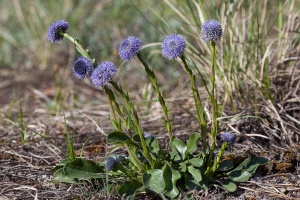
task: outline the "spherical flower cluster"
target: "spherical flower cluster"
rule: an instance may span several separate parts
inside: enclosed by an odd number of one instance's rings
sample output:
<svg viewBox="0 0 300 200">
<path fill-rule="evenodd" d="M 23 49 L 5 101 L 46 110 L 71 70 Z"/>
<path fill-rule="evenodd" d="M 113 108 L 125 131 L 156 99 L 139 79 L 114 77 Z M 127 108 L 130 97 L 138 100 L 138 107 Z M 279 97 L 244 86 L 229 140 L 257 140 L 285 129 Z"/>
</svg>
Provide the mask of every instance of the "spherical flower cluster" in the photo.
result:
<svg viewBox="0 0 300 200">
<path fill-rule="evenodd" d="M 91 76 L 92 73 L 94 68 L 92 63 L 89 59 L 84 57 L 80 57 L 74 62 L 73 69 L 73 73 L 75 77 L 79 79 L 83 79 L 89 76 Z"/>
<path fill-rule="evenodd" d="M 177 58 L 182 56 L 184 52 L 186 47 L 186 43 L 184 37 L 179 34 L 172 34 L 168 36 L 164 39 L 164 40 L 161 47 L 162 55 L 166 58 L 170 60 L 173 60 Z"/>
<path fill-rule="evenodd" d="M 125 61 L 128 61 L 132 59 L 138 53 L 142 46 L 142 43 L 140 39 L 136 37 L 132 36 L 130 36 L 121 42 L 121 43 L 118 49 L 118 54 L 121 59 Z"/>
<path fill-rule="evenodd" d="M 101 87 L 105 85 L 107 82 L 111 81 L 111 79 L 116 72 L 117 70 L 116 66 L 111 62 L 107 61 L 103 62 L 99 65 L 97 67 L 93 72 L 91 76 L 92 83 L 97 87 Z"/>
<path fill-rule="evenodd" d="M 145 133 L 147 134 L 144 134 L 144 138 L 146 139 L 155 137 L 151 134 L 149 133 Z"/>
<path fill-rule="evenodd" d="M 230 132 L 226 132 L 220 135 L 220 137 L 221 141 L 226 142 L 231 145 L 234 144 L 236 137 L 235 135 Z"/>
<path fill-rule="evenodd" d="M 57 20 L 49 26 L 48 31 L 48 39 L 53 43 L 62 41 L 62 40 L 64 37 L 63 33 L 67 33 L 69 28 L 69 23 L 64 20 Z"/>
<path fill-rule="evenodd" d="M 105 167 L 107 171 L 111 171 L 114 167 L 115 163 L 116 160 L 112 157 L 108 157 L 106 161 Z"/>
<path fill-rule="evenodd" d="M 220 38 L 222 36 L 223 32 L 222 28 L 220 24 L 220 23 L 213 19 L 211 19 L 202 24 L 201 29 L 201 35 L 204 40 L 204 41 L 209 42 L 214 42 Z"/>
</svg>

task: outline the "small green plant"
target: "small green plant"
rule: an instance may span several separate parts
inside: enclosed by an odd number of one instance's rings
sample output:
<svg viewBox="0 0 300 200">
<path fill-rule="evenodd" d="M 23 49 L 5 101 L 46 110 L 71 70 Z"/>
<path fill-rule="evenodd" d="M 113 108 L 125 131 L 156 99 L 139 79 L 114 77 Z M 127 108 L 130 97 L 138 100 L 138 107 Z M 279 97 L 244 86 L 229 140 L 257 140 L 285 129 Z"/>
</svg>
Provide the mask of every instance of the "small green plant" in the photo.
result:
<svg viewBox="0 0 300 200">
<path fill-rule="evenodd" d="M 202 24 L 201 31 L 202 38 L 211 44 L 211 76 L 209 92 L 209 100 L 211 107 L 211 127 L 208 127 L 208 118 L 201 101 L 200 94 L 196 85 L 196 77 L 191 68 L 185 54 L 186 42 L 183 36 L 178 34 L 171 34 L 164 39 L 161 48 L 162 56 L 170 60 L 180 59 L 189 77 L 197 114 L 197 119 L 200 128 L 199 132 L 191 133 L 187 141 L 174 137 L 167 107 L 163 96 L 158 86 L 157 79 L 154 72 L 143 57 L 142 44 L 140 39 L 130 36 L 119 45 L 119 55 L 122 60 L 129 61 L 136 56 L 145 68 L 164 114 L 164 123 L 169 139 L 167 149 L 162 149 L 157 138 L 153 135 L 145 134 L 141 125 L 139 117 L 131 100 L 129 93 L 124 91 L 120 85 L 114 81 L 113 77 L 117 71 L 117 67 L 111 62 L 105 61 L 98 65 L 91 52 L 83 48 L 77 39 L 68 34 L 69 26 L 67 21 L 59 20 L 49 26 L 48 37 L 52 43 L 61 42 L 65 37 L 75 44 L 77 49 L 83 57 L 77 59 L 73 66 L 73 73 L 76 78 L 82 79 L 90 77 L 94 86 L 101 87 L 108 98 L 112 115 L 111 123 L 115 130 L 107 136 L 107 143 L 118 147 L 123 147 L 129 156 L 116 155 L 111 152 L 105 161 L 98 163 L 85 159 L 75 157 L 74 150 L 67 132 L 67 144 L 70 158 L 61 161 L 55 168 L 54 180 L 72 183 L 79 183 L 83 179 L 105 179 L 108 187 L 110 179 L 118 183 L 117 189 L 118 194 L 126 199 L 133 199 L 137 192 L 151 191 L 159 195 L 162 199 L 179 197 L 181 191 L 197 189 L 198 190 L 207 190 L 211 184 L 217 184 L 225 190 L 232 192 L 236 190 L 238 183 L 247 181 L 256 170 L 258 166 L 267 163 L 267 159 L 259 157 L 249 157 L 236 167 L 231 160 L 221 160 L 225 150 L 233 145 L 235 141 L 235 135 L 229 132 L 220 135 L 222 146 L 216 155 L 215 150 L 218 131 L 218 123 L 217 119 L 219 115 L 217 97 L 215 87 L 215 55 L 216 43 L 223 33 L 221 25 L 216 20 L 210 20 Z M 120 102 L 125 102 L 123 110 L 119 107 Z M 201 139 L 202 148 L 199 150 L 197 145 Z M 211 139 L 211 144 L 206 140 L 209 135 Z"/>
</svg>

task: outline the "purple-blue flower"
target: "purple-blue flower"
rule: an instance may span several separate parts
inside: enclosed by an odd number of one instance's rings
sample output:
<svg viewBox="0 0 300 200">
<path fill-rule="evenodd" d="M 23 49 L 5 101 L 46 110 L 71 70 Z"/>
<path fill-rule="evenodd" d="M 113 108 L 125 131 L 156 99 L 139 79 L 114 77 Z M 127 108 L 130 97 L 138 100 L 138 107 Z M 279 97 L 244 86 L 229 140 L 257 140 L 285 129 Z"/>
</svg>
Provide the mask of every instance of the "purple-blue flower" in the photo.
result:
<svg viewBox="0 0 300 200">
<path fill-rule="evenodd" d="M 63 33 L 67 33 L 69 28 L 69 23 L 64 20 L 57 20 L 49 26 L 48 31 L 48 39 L 53 43 L 62 41 L 64 37 Z"/>
<path fill-rule="evenodd" d="M 93 72 L 91 76 L 92 83 L 97 87 L 101 87 L 105 85 L 107 82 L 111 81 L 112 76 L 116 73 L 117 69 L 115 65 L 112 62 L 106 61 L 104 62 L 103 62 L 99 65 L 97 67 Z"/>
<path fill-rule="evenodd" d="M 144 135 L 145 140 L 146 139 L 154 137 L 152 134 L 148 133 L 147 133 L 145 134 Z"/>
<path fill-rule="evenodd" d="M 172 34 L 168 36 L 164 39 L 164 40 L 161 47 L 162 55 L 166 58 L 170 60 L 173 60 L 177 58 L 182 56 L 184 52 L 186 47 L 186 43 L 184 37 L 179 34 Z"/>
<path fill-rule="evenodd" d="M 128 61 L 132 59 L 138 53 L 142 46 L 142 43 L 140 39 L 136 37 L 132 36 L 130 36 L 121 42 L 121 43 L 118 49 L 118 54 L 121 59 L 125 61 Z"/>
<path fill-rule="evenodd" d="M 222 28 L 220 24 L 220 23 L 213 19 L 211 19 L 202 24 L 201 29 L 201 35 L 204 40 L 204 41 L 209 42 L 214 42 L 220 38 L 222 36 L 223 32 Z"/>
<path fill-rule="evenodd" d="M 92 73 L 94 68 L 92 63 L 89 58 L 84 57 L 80 57 L 74 62 L 73 69 L 73 73 L 75 77 L 79 79 L 83 79 L 89 76 L 91 76 Z"/>
<path fill-rule="evenodd" d="M 234 144 L 236 137 L 235 135 L 230 132 L 226 132 L 220 135 L 220 137 L 221 141 L 226 142 L 231 145 Z"/>
<path fill-rule="evenodd" d="M 105 167 L 107 171 L 109 171 L 113 169 L 115 164 L 115 160 L 116 161 L 113 157 L 108 157 L 106 161 Z"/>
</svg>

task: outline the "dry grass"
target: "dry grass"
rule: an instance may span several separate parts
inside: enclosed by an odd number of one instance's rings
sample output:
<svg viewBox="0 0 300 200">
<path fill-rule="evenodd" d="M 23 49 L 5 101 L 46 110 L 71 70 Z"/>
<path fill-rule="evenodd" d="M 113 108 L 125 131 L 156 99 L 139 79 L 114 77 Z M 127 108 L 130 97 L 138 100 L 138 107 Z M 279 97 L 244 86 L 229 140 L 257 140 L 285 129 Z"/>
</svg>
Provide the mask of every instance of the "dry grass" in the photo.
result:
<svg viewBox="0 0 300 200">
<path fill-rule="evenodd" d="M 74 131 L 74 138 L 76 154 L 98 162 L 103 160 L 111 148 L 105 141 L 107 135 L 112 129 L 108 119 L 110 115 L 108 103 L 103 92 L 94 88 L 90 84 L 70 78 L 71 70 L 61 66 L 71 66 L 76 55 L 72 46 L 64 46 L 62 52 L 56 52 L 60 57 L 48 55 L 50 45 L 46 44 L 46 49 L 37 60 L 26 48 L 39 52 L 40 44 L 47 40 L 39 40 L 29 46 L 16 41 L 15 45 L 25 51 L 25 55 L 21 52 L 8 54 L 12 57 L 21 54 L 11 68 L 0 66 L 0 199 L 118 199 L 112 190 L 110 197 L 105 193 L 103 182 L 86 181 L 83 185 L 77 185 L 53 182 L 53 167 L 62 159 L 68 157 L 64 137 L 65 132 L 64 117 L 65 113 L 69 130 Z M 236 193 L 226 193 L 216 186 L 207 191 L 183 191 L 179 199 L 184 199 L 188 193 L 193 193 L 196 199 L 300 199 L 300 50 L 299 45 L 292 48 L 291 34 L 299 34 L 296 29 L 291 33 L 290 27 L 299 27 L 296 23 L 295 17 L 298 11 L 291 7 L 284 9 L 288 21 L 283 26 L 281 44 L 270 36 L 266 50 L 258 58 L 261 67 L 268 57 L 270 84 L 270 89 L 273 99 L 269 100 L 263 90 L 258 90 L 255 83 L 263 88 L 263 67 L 257 71 L 249 69 L 257 67 L 254 62 L 248 60 L 247 52 L 252 46 L 246 47 L 241 45 L 249 36 L 243 31 L 249 19 L 244 17 L 246 10 L 240 5 L 240 12 L 231 21 L 242 25 L 228 31 L 227 36 L 232 44 L 231 49 L 225 49 L 226 43 L 225 37 L 220 48 L 220 57 L 226 57 L 226 52 L 241 52 L 236 60 L 234 56 L 227 61 L 218 60 L 218 66 L 226 65 L 223 77 L 219 78 L 219 96 L 223 105 L 223 114 L 219 117 L 220 127 L 219 132 L 231 131 L 239 136 L 233 150 L 234 154 L 226 154 L 223 159 L 232 158 L 237 166 L 246 157 L 252 155 L 264 156 L 270 159 L 270 163 L 258 169 L 256 175 L 249 181 L 240 185 Z M 144 131 L 157 135 L 163 146 L 167 136 L 162 122 L 163 113 L 146 76 L 135 60 L 126 65 L 122 65 L 115 79 L 128 91 L 136 104 Z M 194 118 L 195 108 L 188 80 L 182 69 L 157 70 L 156 74 L 165 96 L 173 124 L 175 136 L 184 139 L 199 128 Z M 187 52 L 191 57 L 196 56 L 198 52 L 209 54 L 209 49 L 203 46 L 197 34 L 198 30 L 195 25 L 193 33 L 180 29 L 197 42 L 197 53 L 191 51 Z M 230 63 L 240 64 L 241 68 L 251 64 L 244 78 L 239 75 L 231 72 Z M 26 143 L 22 144 L 20 136 L 21 131 L 19 102 L 22 102 L 26 135 Z M 112 38 L 119 40 L 130 31 L 121 27 L 113 27 L 115 34 Z M 174 11 L 178 8 L 178 20 L 187 26 L 191 20 L 177 7 L 173 7 Z M 206 73 L 210 71 L 208 63 L 202 56 L 195 59 Z M 210 109 L 205 88 L 199 85 L 201 96 L 204 100 L 206 110 Z M 152 194 L 141 194 L 136 199 L 160 199 Z M 26 59 L 30 59 L 30 67 L 24 64 L 20 69 L 14 67 Z M 108 1 L 94 8 L 93 12 L 102 11 Z M 221 24 L 225 25 L 227 15 L 221 12 Z M 165 7 L 172 7 L 175 1 L 165 0 Z M 115 56 L 114 49 L 106 49 L 108 54 Z M 154 59 L 157 52 L 152 50 L 149 57 Z M 0 21 L 2 25 L 6 19 L 4 14 Z M 13 1 L 16 9 L 20 1 Z M 296 6 L 297 2 L 291 1 L 291 5 Z M 242 32 L 234 38 L 232 34 Z M 243 88 L 238 84 L 245 81 Z M 41 62 L 42 66 L 32 65 Z M 94 43 L 92 38 L 87 44 Z M 62 16 L 68 16 L 66 10 Z M 38 28 L 44 28 L 42 22 Z M 198 16 L 200 21 L 205 16 Z M 3 40 L 3 30 L 0 34 Z M 134 26 L 135 31 L 140 27 Z M 225 12 L 224 6 L 221 11 Z"/>
</svg>

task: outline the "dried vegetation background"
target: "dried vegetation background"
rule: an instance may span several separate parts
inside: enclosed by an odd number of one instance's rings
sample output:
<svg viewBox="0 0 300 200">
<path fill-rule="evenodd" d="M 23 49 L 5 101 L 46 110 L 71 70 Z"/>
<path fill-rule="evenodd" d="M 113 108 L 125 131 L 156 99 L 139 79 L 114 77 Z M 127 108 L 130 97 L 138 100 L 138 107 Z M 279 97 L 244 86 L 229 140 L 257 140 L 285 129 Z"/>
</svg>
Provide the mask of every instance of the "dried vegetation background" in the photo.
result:
<svg viewBox="0 0 300 200">
<path fill-rule="evenodd" d="M 0 44 L 1 48 L 0 57 L 0 183 L 0 199 L 113 199 L 118 197 L 107 196 L 103 189 L 88 181 L 83 186 L 52 182 L 53 174 L 52 168 L 62 159 L 68 157 L 64 137 L 66 131 L 64 120 L 65 115 L 69 131 L 73 131 L 76 153 L 97 162 L 102 160 L 110 148 L 105 141 L 106 136 L 112 129 L 108 119 L 110 115 L 108 103 L 102 91 L 95 88 L 89 83 L 76 80 L 71 73 L 72 64 L 77 56 L 73 45 L 67 42 L 52 46 L 46 37 L 47 26 L 59 17 L 70 21 L 72 33 L 82 40 L 84 45 L 93 51 L 98 60 L 110 60 L 120 67 L 115 79 L 128 91 L 136 103 L 142 123 L 145 132 L 156 134 L 163 143 L 166 135 L 162 121 L 162 112 L 148 81 L 145 74 L 137 61 L 133 61 L 126 65 L 117 58 L 116 50 L 120 41 L 128 35 L 137 34 L 148 42 L 160 42 L 164 35 L 159 36 L 149 29 L 149 23 L 158 23 L 144 1 L 135 4 L 139 11 L 128 1 L 100 1 L 96 3 L 92 1 L 78 1 L 64 0 L 63 4 L 52 1 L 30 1 L 26 3 L 18 0 L 8 1 L 1 0 L 0 4 L 1 16 Z M 270 159 L 270 164 L 260 168 L 254 177 L 248 182 L 240 185 L 237 192 L 230 194 L 213 187 L 208 191 L 194 192 L 195 199 L 300 199 L 300 48 L 299 43 L 292 48 L 288 44 L 283 56 L 279 58 L 270 53 L 269 66 L 270 89 L 273 99 L 269 100 L 263 92 L 256 89 L 253 84 L 245 83 L 244 87 L 236 87 L 235 91 L 230 91 L 232 98 L 227 101 L 221 98 L 224 110 L 220 119 L 220 132 L 231 131 L 239 136 L 232 153 L 225 155 L 224 159 L 233 159 L 236 165 L 250 155 L 263 156 Z M 176 137 L 185 138 L 194 131 L 198 130 L 197 124 L 192 115 L 195 111 L 188 79 L 181 68 L 173 63 L 173 69 L 155 68 L 157 75 L 170 109 Z M 299 4 L 292 1 L 296 11 L 293 19 L 294 35 L 300 34 L 299 15 Z M 152 62 L 161 67 L 165 65 L 153 55 Z M 224 88 L 218 88 L 220 97 L 228 95 Z M 206 99 L 205 88 L 199 84 L 202 98 Z M 20 136 L 22 131 L 26 133 L 26 143 L 22 143 Z M 140 196 L 139 198 L 155 199 L 155 196 Z M 174 11 L 170 9 L 165 12 L 171 16 Z M 160 54 L 153 49 L 153 54 Z"/>
</svg>

